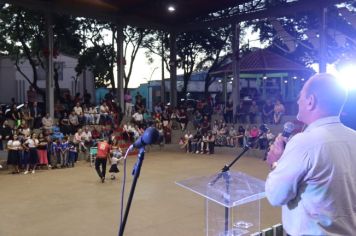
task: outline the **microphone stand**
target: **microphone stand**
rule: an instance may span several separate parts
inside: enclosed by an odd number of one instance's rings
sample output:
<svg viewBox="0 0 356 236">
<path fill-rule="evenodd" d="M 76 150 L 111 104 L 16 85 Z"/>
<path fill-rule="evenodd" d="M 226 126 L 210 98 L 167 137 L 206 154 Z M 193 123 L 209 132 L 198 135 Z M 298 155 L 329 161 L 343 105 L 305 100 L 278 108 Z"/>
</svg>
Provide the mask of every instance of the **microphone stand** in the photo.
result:
<svg viewBox="0 0 356 236">
<path fill-rule="evenodd" d="M 228 165 L 226 165 L 222 168 L 220 173 L 219 173 L 215 179 L 208 183 L 211 186 L 215 185 L 215 184 L 219 179 L 223 177 L 225 181 L 226 191 L 227 196 L 228 194 L 226 201 L 228 203 L 230 196 L 230 175 L 229 171 L 232 166 L 236 163 L 236 161 L 240 159 L 251 147 L 252 146 L 257 143 L 259 139 L 265 132 L 265 130 L 260 130 L 262 131 L 252 143 L 247 143 L 244 147 L 240 154 Z M 225 206 L 225 220 L 224 224 L 225 228 L 224 235 L 228 235 L 229 223 L 229 208 Z"/>
<path fill-rule="evenodd" d="M 135 190 L 138 178 L 139 178 L 140 173 L 142 165 L 144 158 L 145 151 L 144 147 L 141 147 L 139 151 L 137 162 L 136 162 L 132 172 L 132 175 L 134 175 L 133 183 L 132 183 L 130 192 L 126 206 L 124 215 L 123 220 L 120 225 L 119 234 L 117 235 L 122 236 L 124 236 L 123 235 L 127 220 L 131 205 Z"/>
<path fill-rule="evenodd" d="M 259 139 L 264 133 L 265 132 L 261 132 L 252 143 L 248 143 L 244 146 L 242 151 L 241 152 L 229 165 L 225 165 L 221 170 L 221 171 L 216 178 L 209 183 L 210 186 L 212 186 L 222 177 L 224 173 L 230 170 L 230 169 L 236 162 L 238 160 L 249 150 L 252 148 L 250 147 L 257 143 Z"/>
</svg>

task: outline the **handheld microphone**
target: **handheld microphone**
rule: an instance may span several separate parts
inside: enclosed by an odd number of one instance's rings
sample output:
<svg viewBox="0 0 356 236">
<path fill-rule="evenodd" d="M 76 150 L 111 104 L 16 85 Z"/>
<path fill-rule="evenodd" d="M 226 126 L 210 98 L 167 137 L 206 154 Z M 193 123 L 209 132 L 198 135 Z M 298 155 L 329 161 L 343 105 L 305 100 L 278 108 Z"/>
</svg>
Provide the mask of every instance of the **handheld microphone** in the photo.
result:
<svg viewBox="0 0 356 236">
<path fill-rule="evenodd" d="M 139 149 L 147 145 L 149 145 L 156 142 L 157 141 L 159 137 L 159 133 L 157 129 L 152 127 L 150 127 L 146 129 L 142 136 L 137 139 L 129 148 L 131 150 L 133 150 L 135 148 Z"/>
<path fill-rule="evenodd" d="M 282 136 L 288 138 L 289 138 L 291 134 L 292 134 L 295 129 L 295 124 L 291 122 L 286 122 L 283 127 L 283 129 Z"/>
</svg>

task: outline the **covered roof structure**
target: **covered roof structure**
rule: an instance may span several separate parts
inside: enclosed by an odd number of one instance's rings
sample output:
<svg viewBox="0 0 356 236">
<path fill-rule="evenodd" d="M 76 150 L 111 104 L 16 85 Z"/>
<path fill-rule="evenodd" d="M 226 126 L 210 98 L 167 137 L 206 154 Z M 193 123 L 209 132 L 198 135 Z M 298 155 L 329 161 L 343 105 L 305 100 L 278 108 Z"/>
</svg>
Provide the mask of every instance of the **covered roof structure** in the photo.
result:
<svg viewBox="0 0 356 236">
<path fill-rule="evenodd" d="M 294 102 L 294 100 L 300 89 L 303 83 L 304 78 L 308 77 L 313 73 L 312 69 L 307 68 L 304 66 L 274 52 L 267 48 L 265 49 L 258 49 L 247 54 L 240 59 L 239 64 L 240 78 L 249 80 L 250 79 L 258 80 L 258 82 L 261 86 L 262 94 L 262 98 L 264 99 L 269 96 L 267 93 L 266 81 L 270 78 L 276 78 L 280 87 L 280 92 L 283 98 Z M 210 72 L 210 76 L 218 78 L 223 78 L 224 88 L 228 81 L 226 77 L 233 75 L 234 67 L 233 69 L 234 64 L 232 59 L 232 55 L 230 54 L 223 59 L 221 66 Z M 285 88 L 289 86 L 289 91 L 287 95 Z M 223 91 L 225 98 L 227 95 L 226 90 Z M 286 86 L 286 81 L 292 81 Z"/>
<path fill-rule="evenodd" d="M 299 64 L 268 49 L 259 49 L 249 53 L 241 58 L 239 66 L 240 66 L 240 72 L 248 73 L 251 72 L 255 73 L 257 72 L 262 73 L 266 72 L 287 71 L 311 71 L 303 66 Z M 231 56 L 230 54 L 229 58 L 225 59 L 227 61 L 223 65 L 215 70 L 211 71 L 210 74 L 231 73 L 233 72 Z"/>
</svg>

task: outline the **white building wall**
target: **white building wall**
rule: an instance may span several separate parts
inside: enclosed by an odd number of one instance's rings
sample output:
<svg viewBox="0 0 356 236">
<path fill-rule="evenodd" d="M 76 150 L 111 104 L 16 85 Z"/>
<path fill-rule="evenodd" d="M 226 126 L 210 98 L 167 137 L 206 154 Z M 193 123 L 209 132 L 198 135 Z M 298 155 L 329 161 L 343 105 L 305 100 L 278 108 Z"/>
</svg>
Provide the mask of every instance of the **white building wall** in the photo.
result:
<svg viewBox="0 0 356 236">
<path fill-rule="evenodd" d="M 14 97 L 16 102 L 17 94 L 16 87 L 15 74 L 15 70 L 14 65 L 10 59 L 5 57 L 0 57 L 0 103 L 9 103 L 11 102 L 11 98 Z"/>
</svg>

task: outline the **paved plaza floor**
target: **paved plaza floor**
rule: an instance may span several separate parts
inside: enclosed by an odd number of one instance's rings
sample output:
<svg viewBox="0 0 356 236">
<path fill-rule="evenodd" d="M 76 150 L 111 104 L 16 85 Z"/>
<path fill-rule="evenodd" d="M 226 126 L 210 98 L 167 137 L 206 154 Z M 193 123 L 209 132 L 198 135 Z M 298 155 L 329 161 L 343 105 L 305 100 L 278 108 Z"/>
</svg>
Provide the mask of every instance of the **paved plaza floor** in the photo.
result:
<svg viewBox="0 0 356 236">
<path fill-rule="evenodd" d="M 120 203 L 122 176 L 122 165 L 119 166 L 120 171 L 118 180 L 107 179 L 105 183 L 101 183 L 94 169 L 86 161 L 82 161 L 74 168 L 51 170 L 38 170 L 36 174 L 22 175 L 10 175 L 7 170 L 0 171 L 0 236 L 110 236 L 117 235 L 120 218 Z M 147 153 L 142 168 L 125 231 L 126 236 L 166 236 L 195 236 L 204 235 L 204 202 L 203 198 L 176 185 L 175 181 L 182 180 L 195 176 L 205 176 L 215 174 L 226 164 L 230 163 L 239 151 L 232 148 L 216 148 L 216 155 L 186 154 L 175 145 L 171 145 L 159 150 L 155 148 Z M 232 171 L 241 171 L 264 180 L 269 172 L 266 165 L 261 159 L 247 155 L 241 158 L 232 169 Z M 271 207 L 265 198 L 262 202 L 262 229 L 280 222 L 280 209 Z M 127 163 L 128 178 L 127 176 L 126 198 L 128 196 L 132 181 L 131 170 L 136 160 L 136 156 L 129 156 Z"/>
</svg>

